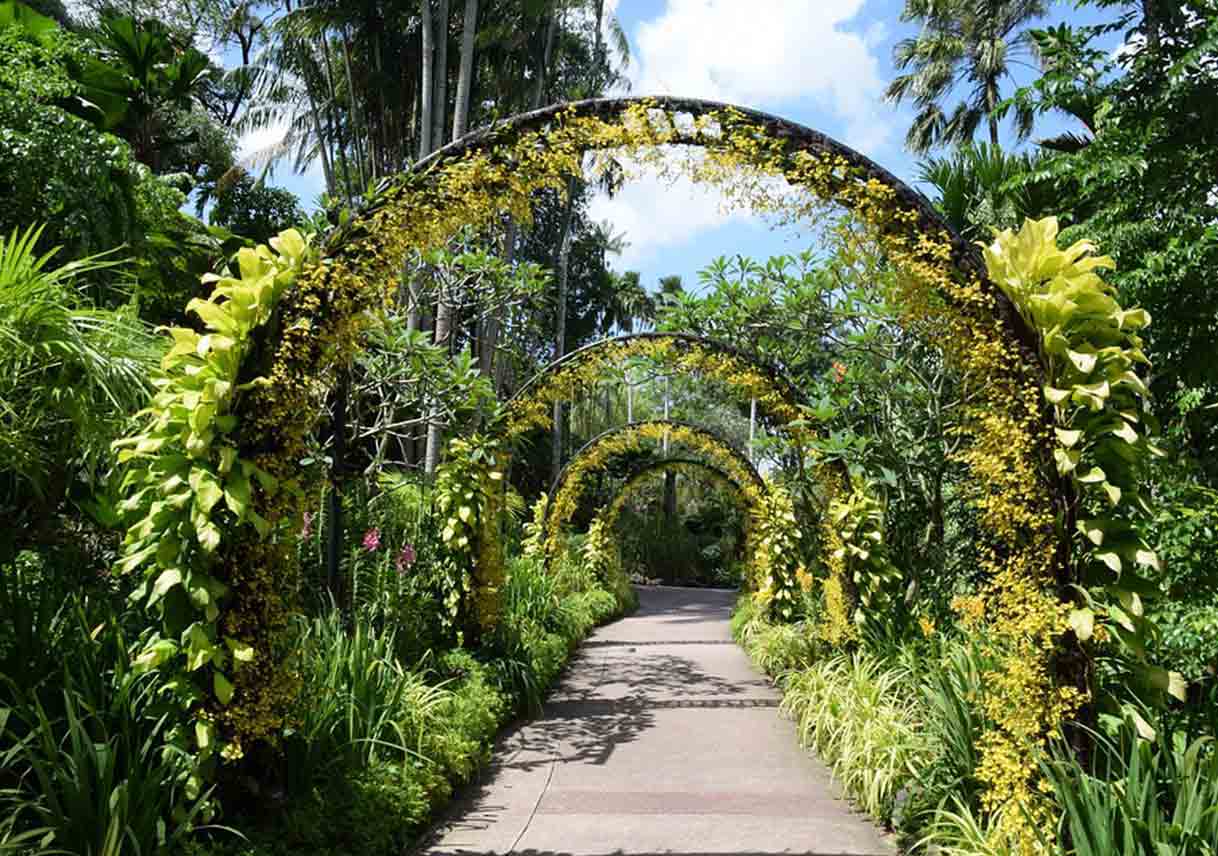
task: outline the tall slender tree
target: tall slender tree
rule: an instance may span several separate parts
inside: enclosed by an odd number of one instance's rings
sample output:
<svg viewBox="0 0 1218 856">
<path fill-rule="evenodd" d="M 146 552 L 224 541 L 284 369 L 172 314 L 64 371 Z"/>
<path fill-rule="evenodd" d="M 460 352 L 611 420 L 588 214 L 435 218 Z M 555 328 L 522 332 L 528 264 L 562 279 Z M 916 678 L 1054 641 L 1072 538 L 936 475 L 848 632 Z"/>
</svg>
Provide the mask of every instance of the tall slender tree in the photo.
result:
<svg viewBox="0 0 1218 856">
<path fill-rule="evenodd" d="M 896 104 L 910 99 L 919 111 L 907 134 L 906 145 L 921 155 L 938 145 L 970 142 L 983 122 L 987 124 L 991 144 L 998 146 L 1000 125 L 996 111 L 1003 98 L 1003 86 L 1011 82 L 1014 67 L 1023 63 L 1033 69 L 1034 47 L 1029 24 L 1046 14 L 1046 0 L 906 0 L 902 20 L 920 22 L 922 29 L 918 36 L 901 40 L 894 49 L 894 63 L 901 72 L 889 85 L 885 96 Z M 1034 115 L 1031 109 L 1020 107 L 1013 112 L 1016 134 L 1022 139 L 1031 133 Z M 954 107 L 945 106 L 963 89 Z"/>
<path fill-rule="evenodd" d="M 435 55 L 433 75 L 433 83 L 434 91 L 432 109 L 432 127 L 431 134 L 433 148 L 438 149 L 446 142 L 445 137 L 447 108 L 448 48 L 450 23 L 449 0 L 437 0 L 436 18 L 437 36 L 435 44 Z"/>
<path fill-rule="evenodd" d="M 418 117 L 419 159 L 426 157 L 432 150 L 431 136 L 434 89 L 433 77 L 435 62 L 435 35 L 431 12 L 431 0 L 420 0 L 421 20 L 422 65 Z"/>
<path fill-rule="evenodd" d="M 457 139 L 464 135 L 468 124 L 469 112 L 469 103 L 474 65 L 474 51 L 477 32 L 478 0 L 466 0 L 462 25 L 462 37 L 459 70 L 453 118 L 453 140 Z"/>
</svg>

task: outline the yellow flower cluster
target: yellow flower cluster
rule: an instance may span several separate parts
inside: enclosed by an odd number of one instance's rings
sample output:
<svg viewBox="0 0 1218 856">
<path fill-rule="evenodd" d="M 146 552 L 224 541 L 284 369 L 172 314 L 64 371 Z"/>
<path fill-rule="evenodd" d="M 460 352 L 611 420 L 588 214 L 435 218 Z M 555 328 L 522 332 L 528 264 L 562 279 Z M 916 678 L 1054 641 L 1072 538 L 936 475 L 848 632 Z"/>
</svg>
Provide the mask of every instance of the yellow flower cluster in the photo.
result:
<svg viewBox="0 0 1218 856">
<path fill-rule="evenodd" d="M 1049 663 L 1066 620 L 1055 590 L 1055 571 L 1066 558 L 1057 549 L 1053 498 L 1045 488 L 1040 464 L 1054 441 L 1041 406 L 1036 335 L 985 275 L 979 263 L 888 185 L 826 150 L 800 150 L 753 118 L 725 109 L 684 122 L 645 102 L 606 119 L 567 111 L 542 130 L 502 133 L 486 145 L 396 183 L 379 198 L 371 212 L 339 228 L 322 259 L 304 269 L 283 299 L 276 326 L 257 357 L 269 382 L 251 391 L 239 411 L 240 451 L 287 486 L 273 497 L 255 493 L 254 505 L 271 522 L 297 519 L 301 511 L 300 466 L 305 439 L 315 428 L 335 372 L 357 346 L 364 312 L 396 291 L 400 260 L 407 250 L 426 251 L 443 245 L 462 228 L 487 229 L 506 213 L 527 224 L 534 194 L 543 188 L 563 192 L 567 176 L 579 173 L 586 150 L 627 156 L 724 187 L 730 201 L 802 222 L 816 217 L 830 204 L 850 210 L 864 226 L 853 239 L 875 241 L 898 276 L 894 285 L 908 329 L 938 343 L 962 379 L 969 403 L 960 458 L 971 469 L 974 502 L 993 545 L 981 562 L 991 581 L 969 614 L 972 628 L 996 651 L 994 729 L 982 739 L 982 779 L 989 789 L 986 805 L 1005 819 L 1000 834 L 1013 841 L 1026 841 L 1029 824 L 1041 821 L 1030 745 L 1053 730 L 1079 700 L 1056 687 Z M 510 441 L 550 422 L 553 401 L 571 398 L 580 387 L 626 360 L 648 358 L 722 383 L 785 425 L 802 422 L 800 409 L 778 382 L 741 357 L 673 339 L 637 340 L 604 346 L 565 364 L 510 408 L 503 437 Z M 223 553 L 228 572 L 238 581 L 228 622 L 235 634 L 269 640 L 289 609 L 295 571 L 286 545 L 242 543 Z M 773 505 L 755 526 L 760 564 L 754 583 L 771 598 L 802 584 L 794 575 L 798 563 L 775 523 L 788 520 L 781 499 L 752 485 L 752 475 L 740 472 L 752 506 Z M 248 714 L 231 711 L 229 727 L 257 738 L 273 733 L 289 682 L 280 678 L 268 640 L 258 646 L 262 671 L 251 669 L 249 679 L 267 686 Z M 574 510 L 581 478 L 638 439 L 659 439 L 655 433 L 622 439 L 577 463 L 549 513 L 555 521 L 545 543 Z M 851 595 L 844 567 L 833 570 L 834 536 L 827 534 L 829 573 L 823 585 L 826 604 L 839 617 L 833 635 L 847 638 Z M 692 142 L 706 153 L 671 167 L 660 146 Z M 732 462 L 707 455 L 731 474 Z M 771 177 L 781 176 L 794 191 L 781 189 Z M 244 686 L 242 694 L 253 700 L 259 691 Z M 798 444 L 802 425 L 790 432 Z"/>
<path fill-rule="evenodd" d="M 570 462 L 547 510 L 545 540 L 547 556 L 554 557 L 560 552 L 563 529 L 577 511 L 587 477 L 603 468 L 609 462 L 627 452 L 638 450 L 648 444 L 659 444 L 665 440 L 717 466 L 748 496 L 750 505 L 759 504 L 762 492 L 754 472 L 743 454 L 708 431 L 681 424 L 659 420 L 627 424 L 617 431 L 601 437 Z"/>
<path fill-rule="evenodd" d="M 821 520 L 821 544 L 826 574 L 821 591 L 823 614 L 817 629 L 818 636 L 832 646 L 841 647 L 858 641 L 857 629 L 851 618 L 853 595 L 853 582 L 848 575 L 845 544 L 840 527 L 834 525 L 831 515 L 825 513 Z M 825 507 L 832 506 L 846 490 L 842 473 L 822 467 L 817 474 L 817 482 L 824 497 Z"/>
<path fill-rule="evenodd" d="M 762 502 L 754 513 L 753 530 L 756 534 L 756 545 L 750 565 L 749 579 L 755 589 L 754 599 L 757 604 L 783 620 L 793 619 L 800 584 L 797 578 L 797 569 L 802 567 L 800 548 L 802 535 L 790 493 L 782 485 L 770 484 Z"/>
<path fill-rule="evenodd" d="M 848 493 L 840 494 L 835 490 L 822 523 L 822 532 L 827 544 L 832 587 L 831 602 L 825 605 L 826 626 L 821 633 L 829 641 L 838 643 L 854 637 L 845 633 L 843 625 L 847 623 L 883 632 L 889 627 L 895 586 L 901 581 L 901 574 L 888 559 L 884 541 L 884 510 L 863 480 L 853 480 Z M 852 609 L 844 602 L 848 599 L 854 603 Z"/>
</svg>

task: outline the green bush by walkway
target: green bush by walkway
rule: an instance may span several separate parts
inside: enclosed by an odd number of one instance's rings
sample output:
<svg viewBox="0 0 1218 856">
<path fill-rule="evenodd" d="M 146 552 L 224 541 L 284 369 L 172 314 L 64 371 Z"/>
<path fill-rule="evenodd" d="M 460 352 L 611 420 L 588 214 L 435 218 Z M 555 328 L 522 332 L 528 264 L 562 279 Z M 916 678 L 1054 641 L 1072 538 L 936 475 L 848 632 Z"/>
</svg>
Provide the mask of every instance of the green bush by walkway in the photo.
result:
<svg viewBox="0 0 1218 856">
<path fill-rule="evenodd" d="M 431 650 L 418 662 L 402 662 L 395 630 L 332 608 L 298 619 L 294 640 L 301 683 L 294 725 L 280 739 L 277 757 L 266 759 L 268 773 L 263 781 L 221 779 L 217 790 L 194 794 L 180 778 L 185 767 L 172 749 L 161 754 L 167 722 L 156 701 L 166 690 L 157 677 L 132 667 L 121 599 L 100 583 L 80 593 L 54 589 L 49 582 L 62 577 L 30 555 L 0 576 L 6 608 L 30 622 L 25 633 L 4 635 L 4 667 L 14 673 L 39 668 L 43 678 L 23 684 L 5 681 L 0 699 L 0 782 L 0 852 L 75 852 L 111 856 L 130 853 L 186 853 L 192 856 L 276 856 L 280 854 L 397 854 L 486 760 L 498 728 L 538 703 L 580 640 L 594 627 L 633 607 L 632 596 L 617 598 L 576 567 L 550 577 L 534 561 L 514 561 L 508 583 L 508 613 L 498 633 L 474 649 Z M 188 807 L 167 827 L 163 822 L 174 804 Z"/>
</svg>

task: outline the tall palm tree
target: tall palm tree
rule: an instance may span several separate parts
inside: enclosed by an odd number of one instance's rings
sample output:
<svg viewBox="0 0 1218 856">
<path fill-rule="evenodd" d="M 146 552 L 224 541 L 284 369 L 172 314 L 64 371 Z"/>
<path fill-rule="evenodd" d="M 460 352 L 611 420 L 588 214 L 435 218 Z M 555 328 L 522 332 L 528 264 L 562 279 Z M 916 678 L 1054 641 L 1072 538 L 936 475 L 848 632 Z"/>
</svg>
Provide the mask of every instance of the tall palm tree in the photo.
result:
<svg viewBox="0 0 1218 856">
<path fill-rule="evenodd" d="M 905 139 L 910 149 L 922 155 L 937 145 L 970 142 L 983 121 L 987 123 L 991 145 L 999 145 L 999 117 L 997 112 L 1004 82 L 1011 78 L 1014 66 L 1022 64 L 1033 68 L 1034 46 L 1028 24 L 1046 14 L 1046 0 L 907 0 L 901 20 L 922 22 L 920 35 L 900 41 L 894 49 L 894 62 L 900 73 L 886 89 L 886 98 L 896 103 L 911 99 L 919 111 Z M 1034 114 L 1030 108 L 1017 106 L 1014 115 L 1016 130 L 1021 139 L 1031 133 Z M 946 104 L 962 86 L 966 91 L 963 97 L 949 112 Z"/>
</svg>

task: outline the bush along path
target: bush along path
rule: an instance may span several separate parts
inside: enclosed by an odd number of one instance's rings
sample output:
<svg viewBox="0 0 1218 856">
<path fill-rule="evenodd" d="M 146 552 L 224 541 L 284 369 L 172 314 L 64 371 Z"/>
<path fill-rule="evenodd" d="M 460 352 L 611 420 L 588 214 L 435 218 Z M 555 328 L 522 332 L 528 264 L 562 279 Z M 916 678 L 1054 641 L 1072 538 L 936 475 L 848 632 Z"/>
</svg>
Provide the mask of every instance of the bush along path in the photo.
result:
<svg viewBox="0 0 1218 856">
<path fill-rule="evenodd" d="M 828 647 L 814 619 L 775 624 L 758 609 L 752 596 L 742 596 L 732 617 L 732 634 L 758 669 L 770 677 L 782 694 L 781 710 L 795 725 L 800 743 L 828 764 L 838 785 L 857 805 L 893 832 L 900 846 L 910 852 L 938 852 L 960 856 L 1007 853 L 987 845 L 987 826 L 978 820 L 975 806 L 983 790 L 978 774 L 977 738 L 987 725 L 984 709 L 994 662 L 979 646 L 937 631 L 929 621 L 922 626 L 923 638 L 866 650 L 844 651 Z M 1060 827 L 1074 844 L 1068 852 L 1086 856 L 1145 853 L 1210 853 L 1218 832 L 1218 754 L 1208 751 L 1212 739 L 1185 715 L 1156 717 L 1156 726 L 1139 733 L 1131 723 L 1111 727 L 1113 734 L 1100 739 L 1093 768 L 1107 772 L 1100 778 L 1056 741 L 1041 764 L 1049 794 L 1060 808 Z M 1044 852 L 1064 852 L 1051 849 L 1055 829 L 1039 830 Z"/>
<path fill-rule="evenodd" d="M 496 732 L 512 719 L 535 709 L 579 642 L 595 627 L 634 609 L 638 600 L 627 587 L 609 593 L 583 566 L 569 566 L 547 575 L 533 560 L 512 561 L 505 590 L 505 621 L 493 638 L 484 639 L 479 647 L 429 651 L 417 665 L 401 661 L 395 631 L 361 623 L 353 633 L 345 629 L 342 614 L 334 610 L 302 621 L 299 637 L 303 685 L 297 730 L 284 741 L 288 779 L 279 792 L 250 794 L 252 799 L 222 819 L 242 837 L 223 831 L 186 846 L 190 856 L 320 856 L 400 854 L 417 840 L 429 821 L 489 758 Z"/>
<path fill-rule="evenodd" d="M 498 744 L 493 765 L 420 848 L 426 854 L 554 853 L 573 854 L 746 852 L 755 853 L 858 854 L 868 856 L 895 853 L 895 847 L 867 820 L 840 798 L 823 765 L 797 750 L 790 723 L 778 716 L 779 696 L 732 642 L 728 622 L 734 595 L 723 590 L 640 588 L 640 609 L 632 616 L 596 631 L 584 644 L 538 718 L 508 732 Z"/>
</svg>

